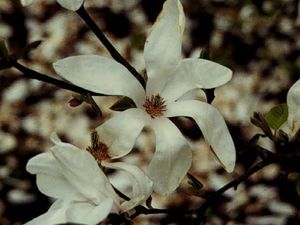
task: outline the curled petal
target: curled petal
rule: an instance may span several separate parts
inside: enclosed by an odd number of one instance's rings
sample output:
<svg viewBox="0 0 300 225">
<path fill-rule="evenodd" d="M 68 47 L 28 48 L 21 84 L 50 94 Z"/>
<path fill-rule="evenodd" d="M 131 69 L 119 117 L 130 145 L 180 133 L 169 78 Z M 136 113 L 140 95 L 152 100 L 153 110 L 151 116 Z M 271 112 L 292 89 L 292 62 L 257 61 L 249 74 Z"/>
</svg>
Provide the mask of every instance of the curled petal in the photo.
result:
<svg viewBox="0 0 300 225">
<path fill-rule="evenodd" d="M 85 0 L 57 0 L 58 3 L 63 7 L 69 10 L 75 11 L 79 9 L 83 4 Z"/>
<path fill-rule="evenodd" d="M 109 168 L 120 170 L 126 172 L 129 178 L 131 187 L 131 193 L 127 196 L 131 199 L 128 201 L 126 201 L 121 204 L 121 212 L 125 212 L 143 203 L 148 199 L 152 192 L 153 184 L 153 183 L 138 167 L 131 165 L 127 163 L 120 162 L 112 163 L 102 162 L 102 165 Z"/>
<path fill-rule="evenodd" d="M 50 152 L 40 154 L 29 161 L 27 165 L 27 169 L 29 172 L 37 175 L 37 184 L 42 193 L 59 199 L 79 201 L 90 201 L 97 205 L 105 198 L 109 197 L 117 197 L 104 174 L 100 169 L 96 161 L 87 151 L 79 149 L 74 146 L 73 145 L 61 142 L 57 142 L 55 146 L 51 148 Z"/>
<path fill-rule="evenodd" d="M 48 196 L 55 198 L 69 200 L 84 201 L 85 197 L 81 195 L 79 191 L 73 187 L 63 175 L 59 166 L 52 153 L 51 152 L 47 152 L 38 155 L 29 160 L 26 167 L 27 171 L 33 174 L 36 174 L 37 178 L 36 182 L 39 189 L 42 193 Z"/>
<path fill-rule="evenodd" d="M 291 128 L 292 134 L 295 134 L 298 130 L 300 127 L 300 80 L 298 80 L 289 90 L 287 95 L 288 115 L 288 120 L 290 128 Z"/>
<path fill-rule="evenodd" d="M 105 175 L 100 169 L 96 161 L 91 154 L 84 150 L 79 149 L 74 146 L 66 143 L 62 143 L 59 145 L 55 145 L 51 150 L 62 171 L 62 173 L 64 176 L 73 186 L 76 189 L 89 201 L 93 202 L 97 205 L 105 198 L 111 196 L 116 196 L 114 192 L 112 187 L 109 185 L 109 181 Z"/>
<path fill-rule="evenodd" d="M 100 141 L 104 142 L 108 148 L 108 153 L 111 158 L 118 158 L 123 156 L 130 152 L 134 146 L 137 137 L 138 137 L 147 121 L 147 118 L 144 112 L 140 109 L 132 108 L 125 111 L 119 113 L 101 125 L 96 129 L 100 137 Z"/>
<path fill-rule="evenodd" d="M 153 26 L 151 32 L 146 41 L 144 50 L 144 54 L 147 73 L 148 78 L 147 87 L 147 96 L 158 93 L 162 88 L 169 77 L 172 73 L 179 62 L 181 58 L 181 45 L 184 28 L 185 21 L 183 9 L 181 4 L 179 0 L 167 0 L 164 4 L 161 12 Z"/>
<path fill-rule="evenodd" d="M 186 174 L 191 165 L 192 159 L 192 155 L 191 150 L 188 145 L 184 137 L 178 129 L 169 119 L 165 118 L 159 118 L 161 119 L 154 120 L 151 126 L 154 130 L 156 138 L 156 149 L 152 160 L 149 166 L 149 175 L 150 179 L 154 182 L 154 191 L 160 194 L 164 195 L 168 195 L 176 189 L 183 178 Z"/>
<path fill-rule="evenodd" d="M 126 96 L 130 98 L 134 101 L 137 106 L 141 106 L 145 99 L 145 92 L 142 86 L 132 74 L 123 66 L 117 62 L 110 58 L 101 56 L 93 55 L 82 55 L 78 56 L 68 57 L 58 61 L 53 64 L 54 69 L 60 76 L 74 84 L 78 86 L 94 92 L 109 95 L 115 95 Z"/>
<path fill-rule="evenodd" d="M 234 168 L 236 157 L 236 153 L 233 141 L 225 122 L 220 112 L 214 107 L 206 103 L 195 100 L 190 100 L 186 101 L 180 101 L 171 103 L 168 105 L 168 109 L 165 116 L 171 117 L 180 116 L 184 116 L 193 118 L 201 130 L 205 139 L 211 146 L 213 151 L 220 162 L 227 172 L 232 172 Z"/>
<path fill-rule="evenodd" d="M 164 89 L 162 93 L 162 96 L 171 101 L 177 100 L 180 97 L 187 92 L 195 88 L 201 88 L 208 89 L 217 87 L 222 85 L 228 82 L 232 77 L 232 71 L 226 67 L 214 62 L 208 60 L 200 59 L 185 59 L 181 61 L 176 70 L 176 74 L 173 78 L 169 80 Z"/>
</svg>

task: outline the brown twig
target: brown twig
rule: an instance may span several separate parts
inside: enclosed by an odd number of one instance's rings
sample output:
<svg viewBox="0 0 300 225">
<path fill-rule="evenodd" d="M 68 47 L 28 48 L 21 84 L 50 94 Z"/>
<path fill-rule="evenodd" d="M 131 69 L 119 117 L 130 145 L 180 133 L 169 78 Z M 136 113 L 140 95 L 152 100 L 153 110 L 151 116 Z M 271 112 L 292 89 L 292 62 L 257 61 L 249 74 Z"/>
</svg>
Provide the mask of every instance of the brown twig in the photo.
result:
<svg viewBox="0 0 300 225">
<path fill-rule="evenodd" d="M 89 27 L 106 48 L 114 59 L 128 69 L 133 76 L 140 82 L 143 87 L 145 87 L 145 80 L 144 80 L 142 75 L 138 73 L 134 67 L 130 65 L 126 59 L 117 51 L 111 43 L 106 37 L 101 30 L 94 21 L 89 15 L 85 9 L 83 5 L 76 12 L 81 18 Z"/>
<path fill-rule="evenodd" d="M 27 77 L 33 79 L 39 80 L 56 86 L 61 88 L 75 92 L 81 94 L 88 93 L 92 96 L 102 96 L 104 95 L 99 93 L 93 92 L 88 90 L 77 86 L 68 82 L 58 79 L 52 77 L 38 72 L 26 67 L 23 65 L 15 61 L 16 62 L 11 62 L 11 66 L 15 68 L 21 72 Z"/>
</svg>

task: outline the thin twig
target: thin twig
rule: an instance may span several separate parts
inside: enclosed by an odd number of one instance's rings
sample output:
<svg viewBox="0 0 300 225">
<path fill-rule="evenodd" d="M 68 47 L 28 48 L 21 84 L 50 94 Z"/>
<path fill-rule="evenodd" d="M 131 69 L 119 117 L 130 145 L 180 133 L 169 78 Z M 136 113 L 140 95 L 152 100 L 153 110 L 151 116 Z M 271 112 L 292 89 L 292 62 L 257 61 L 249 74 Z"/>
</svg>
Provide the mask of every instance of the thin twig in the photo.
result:
<svg viewBox="0 0 300 225">
<path fill-rule="evenodd" d="M 39 80 L 56 86 L 61 88 L 75 92 L 81 94 L 88 93 L 93 96 L 102 96 L 103 94 L 98 93 L 87 90 L 65 81 L 57 79 L 52 77 L 38 72 L 26 67 L 21 64 L 17 62 L 12 62 L 12 67 L 16 68 L 17 69 L 21 72 L 27 77 L 33 79 Z"/>
<path fill-rule="evenodd" d="M 199 224 L 202 220 L 204 217 L 204 215 L 207 210 L 211 205 L 215 204 L 219 197 L 225 192 L 231 188 L 236 188 L 239 184 L 247 179 L 252 175 L 266 166 L 276 162 L 276 160 L 272 158 L 272 159 L 262 161 L 258 163 L 251 168 L 244 174 L 225 185 L 221 188 L 215 192 L 198 208 L 193 210 L 171 209 L 154 209 L 156 208 L 149 209 L 145 207 L 141 206 L 136 207 L 136 211 L 130 218 L 132 219 L 136 217 L 141 214 L 147 215 L 152 214 L 180 214 L 194 216 L 196 215 L 195 224 Z"/>
<path fill-rule="evenodd" d="M 194 210 L 194 212 L 197 216 L 197 217 L 194 224 L 200 224 L 200 223 L 204 217 L 205 213 L 210 206 L 216 203 L 216 202 L 221 195 L 228 190 L 232 188 L 236 189 L 239 184 L 247 179 L 252 175 L 258 171 L 271 164 L 275 163 L 275 160 L 271 159 L 273 160 L 268 159 L 268 160 L 261 161 L 252 167 L 244 174 L 233 180 L 212 194 L 198 209 Z"/>
<path fill-rule="evenodd" d="M 106 48 L 114 59 L 121 64 L 126 67 L 135 78 L 140 82 L 143 87 L 145 87 L 145 80 L 144 80 L 142 75 L 138 73 L 134 67 L 130 65 L 126 59 L 117 51 L 111 43 L 106 37 L 101 30 L 94 21 L 89 15 L 85 9 L 83 5 L 76 11 L 81 18 L 89 27 Z"/>
<path fill-rule="evenodd" d="M 136 212 L 132 215 L 131 214 L 130 218 L 133 219 L 141 214 L 147 215 L 154 214 L 172 214 L 176 215 L 180 214 L 189 215 L 193 213 L 193 210 L 189 209 L 184 210 L 182 209 L 165 209 L 151 208 L 147 208 L 143 206 L 138 206 L 135 208 Z"/>
</svg>

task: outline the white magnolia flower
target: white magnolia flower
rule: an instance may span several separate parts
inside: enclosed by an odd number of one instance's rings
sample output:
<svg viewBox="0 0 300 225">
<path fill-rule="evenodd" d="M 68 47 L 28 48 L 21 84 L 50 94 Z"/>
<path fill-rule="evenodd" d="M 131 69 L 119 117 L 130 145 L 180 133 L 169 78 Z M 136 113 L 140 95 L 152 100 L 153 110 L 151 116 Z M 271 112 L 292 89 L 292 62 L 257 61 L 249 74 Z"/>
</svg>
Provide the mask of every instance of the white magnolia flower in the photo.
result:
<svg viewBox="0 0 300 225">
<path fill-rule="evenodd" d="M 92 91 L 109 95 L 118 95 L 130 97 L 135 103 L 138 108 L 132 108 L 120 113 L 100 126 L 97 130 L 101 138 L 110 149 L 109 154 L 113 159 L 126 155 L 132 148 L 137 138 L 144 126 L 149 126 L 154 130 L 156 137 L 156 150 L 149 167 L 149 176 L 154 182 L 154 190 L 161 194 L 167 194 L 175 190 L 191 165 L 192 154 L 186 140 L 179 130 L 168 118 L 182 116 L 193 118 L 200 128 L 206 140 L 211 146 L 213 151 L 225 169 L 229 172 L 233 171 L 236 157 L 234 144 L 223 118 L 219 111 L 209 104 L 195 100 L 177 100 L 185 93 L 196 88 L 213 88 L 224 84 L 230 80 L 232 76 L 231 70 L 214 62 L 202 59 L 182 59 L 181 46 L 185 20 L 182 6 L 179 0 L 167 0 L 164 4 L 162 11 L 152 28 L 151 32 L 147 39 L 144 50 L 144 55 L 148 79 L 145 91 L 141 85 L 130 73 L 125 67 L 110 58 L 93 55 L 85 55 L 66 58 L 54 63 L 54 70 L 65 79 L 79 86 Z"/>
<path fill-rule="evenodd" d="M 289 90 L 287 96 L 288 116 L 288 123 L 290 128 L 291 136 L 294 136 L 299 129 L 300 127 L 300 80 L 299 80 L 294 84 L 293 84 L 291 88 Z"/>
<path fill-rule="evenodd" d="M 127 211 L 144 202 L 150 196 L 152 189 L 152 182 L 145 176 L 141 170 L 134 166 L 124 163 L 104 163 L 104 166 L 115 169 L 122 170 L 128 173 L 131 180 L 132 190 L 129 196 L 130 200 L 121 202 L 110 183 L 108 179 L 99 167 L 93 156 L 85 150 L 82 150 L 70 144 L 61 142 L 58 138 L 52 138 L 55 144 L 49 152 L 42 153 L 29 160 L 27 166 L 27 170 L 31 173 L 37 175 L 37 186 L 42 193 L 50 197 L 57 199 L 46 213 L 26 223 L 26 225 L 48 225 L 70 223 L 87 224 L 91 225 L 98 224 L 106 218 L 109 213 L 117 213 Z"/>
<path fill-rule="evenodd" d="M 56 0 L 61 6 L 67 9 L 74 11 L 78 10 L 82 5 L 83 4 L 85 0 Z M 21 0 L 21 4 L 24 6 L 27 6 L 33 3 L 35 1 L 33 0 Z"/>
</svg>

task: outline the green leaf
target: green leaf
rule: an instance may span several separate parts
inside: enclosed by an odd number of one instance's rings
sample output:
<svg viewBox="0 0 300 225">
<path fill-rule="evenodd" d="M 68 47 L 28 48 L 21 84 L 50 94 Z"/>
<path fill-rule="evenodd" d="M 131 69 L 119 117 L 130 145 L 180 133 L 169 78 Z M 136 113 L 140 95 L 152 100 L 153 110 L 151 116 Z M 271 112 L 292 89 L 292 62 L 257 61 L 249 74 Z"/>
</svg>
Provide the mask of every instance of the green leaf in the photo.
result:
<svg viewBox="0 0 300 225">
<path fill-rule="evenodd" d="M 188 179 L 189 177 L 189 182 L 188 182 L 195 190 L 199 190 L 203 188 L 203 184 L 195 177 L 191 174 L 189 173 L 187 173 Z"/>
<path fill-rule="evenodd" d="M 268 124 L 272 129 L 276 130 L 280 128 L 282 124 L 286 122 L 288 118 L 288 108 L 286 103 L 282 103 L 284 104 L 280 104 L 274 107 L 266 114 L 265 118 Z"/>
<path fill-rule="evenodd" d="M 135 103 L 129 98 L 127 97 L 123 97 L 115 103 L 110 107 L 111 110 L 118 111 L 123 111 L 130 108 L 136 108 L 136 107 Z"/>
</svg>

